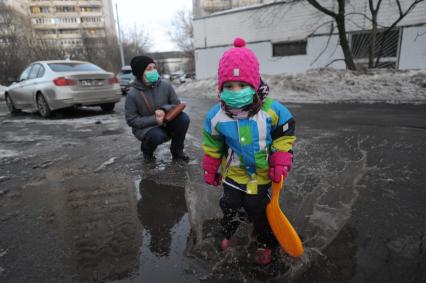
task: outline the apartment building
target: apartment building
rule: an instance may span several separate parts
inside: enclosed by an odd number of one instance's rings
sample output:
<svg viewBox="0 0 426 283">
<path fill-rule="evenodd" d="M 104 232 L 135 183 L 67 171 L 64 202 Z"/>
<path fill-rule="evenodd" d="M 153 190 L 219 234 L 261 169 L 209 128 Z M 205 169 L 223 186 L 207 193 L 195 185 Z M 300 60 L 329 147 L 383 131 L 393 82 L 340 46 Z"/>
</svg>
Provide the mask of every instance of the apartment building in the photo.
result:
<svg viewBox="0 0 426 283">
<path fill-rule="evenodd" d="M 206 16 L 216 12 L 248 6 L 252 5 L 269 3 L 270 2 L 274 2 L 274 0 L 193 0 L 193 14 L 194 18 Z"/>
<path fill-rule="evenodd" d="M 112 4 L 111 0 L 32 0 L 8 1 L 6 0 L 6 4 L 10 5 L 31 17 L 31 24 L 33 32 L 37 38 L 52 44 L 59 44 L 65 48 L 72 48 L 81 45 L 86 37 L 95 40 L 104 38 L 107 36 L 116 36 Z"/>
</svg>

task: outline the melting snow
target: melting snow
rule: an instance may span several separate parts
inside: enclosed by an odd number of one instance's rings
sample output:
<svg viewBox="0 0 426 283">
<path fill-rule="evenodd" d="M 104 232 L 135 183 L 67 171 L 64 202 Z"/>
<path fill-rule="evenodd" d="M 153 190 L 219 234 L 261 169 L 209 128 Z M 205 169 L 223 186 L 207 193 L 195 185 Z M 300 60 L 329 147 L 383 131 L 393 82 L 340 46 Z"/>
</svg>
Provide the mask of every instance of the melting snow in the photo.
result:
<svg viewBox="0 0 426 283">
<path fill-rule="evenodd" d="M 11 157 L 19 155 L 19 152 L 11 150 L 8 150 L 0 149 L 0 159 L 5 158 Z"/>
<path fill-rule="evenodd" d="M 270 86 L 270 97 L 286 102 L 295 103 L 321 103 L 344 102 L 354 102 L 373 103 L 377 102 L 398 103 L 426 103 L 426 70 L 397 71 L 384 69 L 368 70 L 364 72 L 354 72 L 342 70 L 328 69 L 315 69 L 299 74 L 289 74 L 287 75 L 261 76 Z M 177 91 L 180 95 L 187 96 L 201 96 L 213 98 L 217 97 L 217 82 L 216 78 L 188 82 L 177 87 Z"/>
</svg>

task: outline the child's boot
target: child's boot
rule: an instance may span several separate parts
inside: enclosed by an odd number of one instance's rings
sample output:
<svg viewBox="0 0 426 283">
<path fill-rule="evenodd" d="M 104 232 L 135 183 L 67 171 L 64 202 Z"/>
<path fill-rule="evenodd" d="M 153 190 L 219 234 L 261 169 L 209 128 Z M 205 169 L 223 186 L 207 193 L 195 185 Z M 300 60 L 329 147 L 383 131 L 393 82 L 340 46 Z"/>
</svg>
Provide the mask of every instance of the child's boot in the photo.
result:
<svg viewBox="0 0 426 283">
<path fill-rule="evenodd" d="M 259 265 L 268 265 L 272 260 L 272 250 L 267 248 L 258 248 L 255 255 L 255 263 Z"/>
</svg>

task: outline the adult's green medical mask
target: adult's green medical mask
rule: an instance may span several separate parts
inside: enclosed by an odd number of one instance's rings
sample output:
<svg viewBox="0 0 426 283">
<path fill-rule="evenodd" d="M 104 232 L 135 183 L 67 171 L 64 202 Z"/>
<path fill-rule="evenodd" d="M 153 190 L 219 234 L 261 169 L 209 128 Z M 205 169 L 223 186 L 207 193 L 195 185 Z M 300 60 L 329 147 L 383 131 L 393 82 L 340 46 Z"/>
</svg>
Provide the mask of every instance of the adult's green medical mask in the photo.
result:
<svg viewBox="0 0 426 283">
<path fill-rule="evenodd" d="M 226 89 L 223 89 L 220 98 L 227 106 L 234 108 L 241 108 L 252 103 L 253 102 L 254 94 L 256 93 L 254 89 L 248 86 L 238 90 L 234 91 Z"/>
<path fill-rule="evenodd" d="M 155 83 L 159 78 L 159 74 L 157 70 L 153 70 L 151 71 L 147 71 L 146 74 L 146 80 L 151 83 Z"/>
</svg>

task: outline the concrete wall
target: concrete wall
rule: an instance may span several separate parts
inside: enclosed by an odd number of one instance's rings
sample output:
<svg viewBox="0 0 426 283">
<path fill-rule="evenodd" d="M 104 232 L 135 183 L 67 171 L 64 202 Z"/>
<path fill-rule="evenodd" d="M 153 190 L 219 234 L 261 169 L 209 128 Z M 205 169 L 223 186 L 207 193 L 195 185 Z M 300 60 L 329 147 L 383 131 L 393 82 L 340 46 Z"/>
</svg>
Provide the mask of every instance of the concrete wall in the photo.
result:
<svg viewBox="0 0 426 283">
<path fill-rule="evenodd" d="M 112 0 L 103 0 L 103 8 L 102 6 L 105 25 L 105 32 L 109 35 L 113 37 L 117 37 L 116 28 L 115 29 L 114 9 L 112 4 Z"/>
<path fill-rule="evenodd" d="M 330 66 L 337 68 L 344 68 L 343 56 L 335 30 L 335 35 L 328 39 L 331 27 L 331 18 L 317 11 L 306 1 L 294 3 L 276 3 L 216 13 L 206 17 L 196 18 L 194 22 L 194 40 L 197 78 L 216 77 L 218 61 L 223 52 L 231 46 L 235 37 L 242 37 L 248 42 L 248 46 L 255 51 L 260 61 L 261 72 L 265 74 L 278 74 L 286 72 L 302 72 L 310 68 L 324 67 L 334 61 Z M 405 28 L 401 48 L 400 68 L 409 68 L 420 65 L 426 69 L 426 58 L 424 54 L 425 39 L 418 37 L 416 42 L 408 44 L 405 40 L 412 41 L 415 36 L 425 30 L 418 25 L 426 23 L 426 2 L 422 2 L 403 20 L 397 26 L 406 26 L 417 25 L 417 27 Z M 280 57 L 272 57 L 272 44 L 282 42 L 296 41 L 299 40 L 307 40 L 307 54 L 303 55 Z M 394 22 L 398 16 L 398 9 L 394 2 L 383 1 L 378 19 L 381 26 L 388 26 Z M 347 18 L 347 30 L 351 32 L 370 29 L 370 23 L 364 16 L 353 15 Z M 347 13 L 355 12 L 369 14 L 368 0 L 351 0 L 352 5 L 347 6 Z M 331 9 L 336 1 L 327 0 L 326 6 Z M 402 1 L 404 10 L 411 1 Z M 413 59 L 404 58 L 409 54 Z M 324 49 L 328 41 L 328 47 Z"/>
<path fill-rule="evenodd" d="M 414 68 L 425 69 L 426 67 L 426 25 L 422 25 L 424 26 L 407 27 L 403 29 L 402 36 L 402 41 L 400 49 L 400 54 L 399 69 L 416 69 Z"/>
<path fill-rule="evenodd" d="M 246 45 L 253 50 L 259 59 L 260 65 L 260 70 L 261 74 L 269 74 L 269 75 L 285 73 L 294 73 L 303 72 L 308 69 L 313 68 L 323 67 L 331 63 L 330 67 L 339 68 L 345 68 L 344 61 L 334 61 L 339 59 L 343 59 L 343 53 L 338 45 L 338 36 L 332 36 L 328 44 L 328 36 L 317 36 L 308 38 L 306 55 L 301 55 L 281 57 L 272 57 L 272 43 L 268 41 Z M 231 46 L 222 47 L 203 49 L 198 49 L 195 54 L 197 78 L 207 78 L 216 76 L 219 60 L 225 50 Z"/>
</svg>

